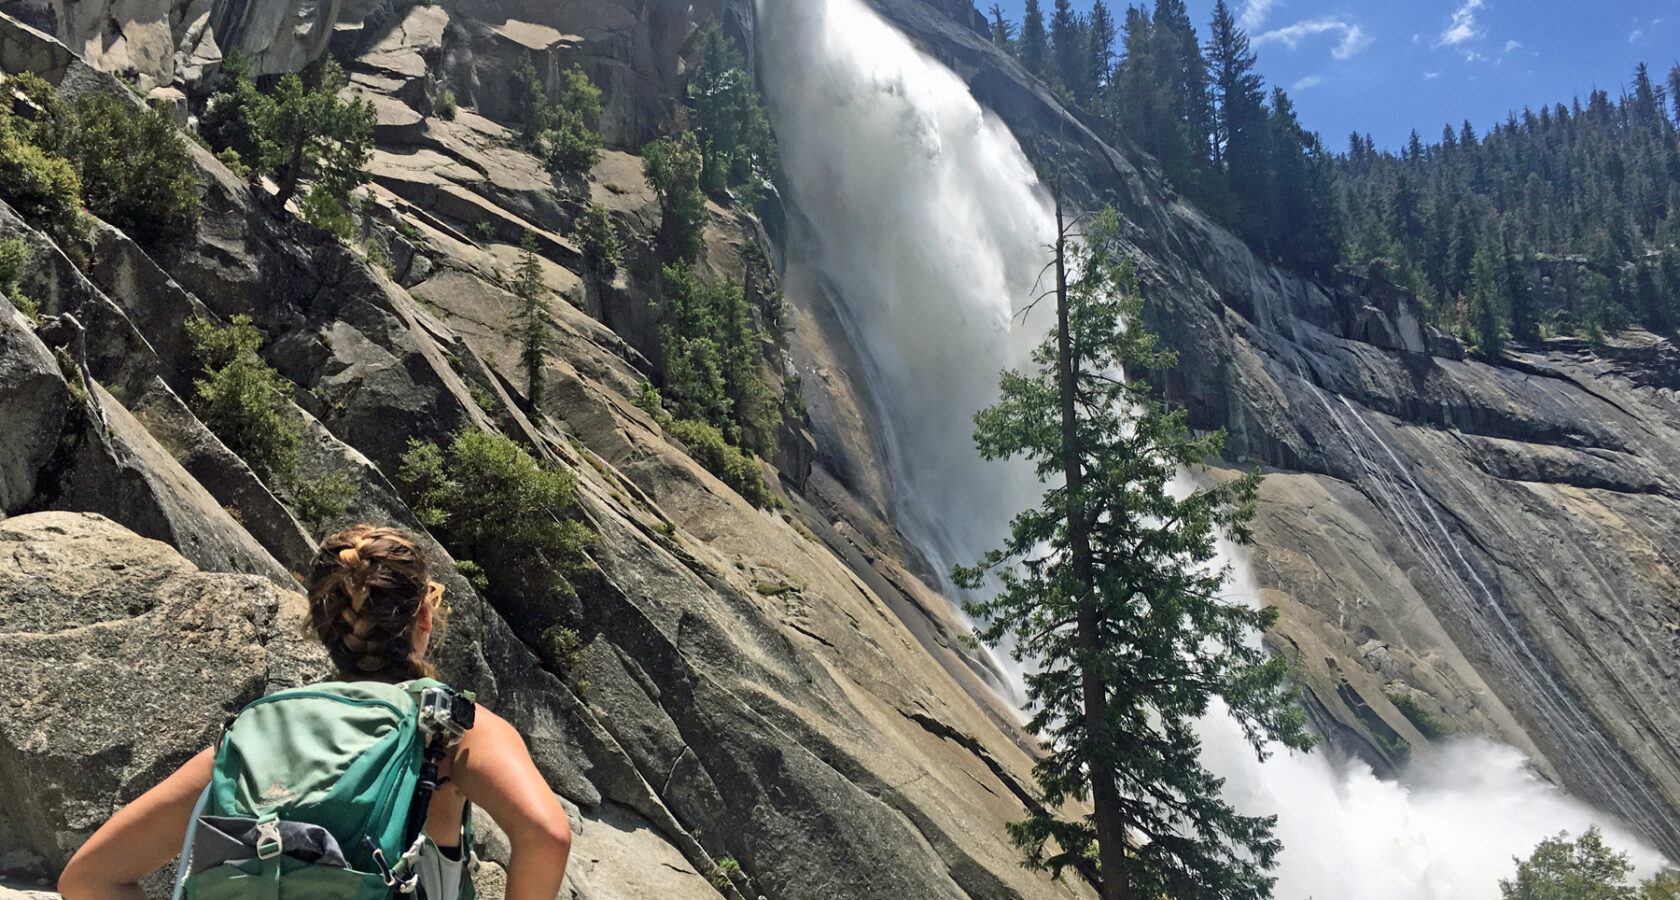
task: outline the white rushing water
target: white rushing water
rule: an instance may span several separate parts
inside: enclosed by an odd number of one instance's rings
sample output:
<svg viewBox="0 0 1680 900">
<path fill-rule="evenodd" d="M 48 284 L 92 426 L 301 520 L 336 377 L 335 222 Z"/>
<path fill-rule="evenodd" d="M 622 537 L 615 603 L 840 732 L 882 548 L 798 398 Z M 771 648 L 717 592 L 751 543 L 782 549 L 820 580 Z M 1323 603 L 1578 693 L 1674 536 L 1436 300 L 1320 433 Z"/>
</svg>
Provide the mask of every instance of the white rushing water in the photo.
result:
<svg viewBox="0 0 1680 900">
<path fill-rule="evenodd" d="M 1027 303 L 1044 262 L 1054 223 L 1047 196 L 1009 130 L 973 99 L 963 82 L 856 0 L 759 0 L 761 64 L 796 216 L 788 255 L 790 282 L 826 285 L 865 364 L 864 378 L 883 419 L 895 502 L 904 530 L 941 566 L 973 560 L 1003 537 L 1009 515 L 1035 500 L 1039 490 L 1025 466 L 982 462 L 971 446 L 971 414 L 994 399 L 999 369 L 1020 365 L 1048 322 L 1045 309 L 1023 323 L 1012 315 Z M 1515 750 L 1486 742 L 1463 741 L 1410 770 L 1402 782 L 1379 779 L 1363 763 L 1332 764 L 1324 753 L 1280 753 L 1259 764 L 1229 719 L 1218 714 L 1203 722 L 1204 760 L 1227 781 L 1227 797 L 1246 814 L 1278 814 L 1277 833 L 1284 843 L 1277 898 L 1370 898 L 1374 900 L 1472 900 L 1498 897 L 1497 882 L 1544 837 L 1600 823 L 1613 846 L 1629 850 L 1643 873 L 1662 863 L 1623 828 L 1538 779 Z M 1234 594 L 1254 594 L 1240 554 Z"/>
</svg>

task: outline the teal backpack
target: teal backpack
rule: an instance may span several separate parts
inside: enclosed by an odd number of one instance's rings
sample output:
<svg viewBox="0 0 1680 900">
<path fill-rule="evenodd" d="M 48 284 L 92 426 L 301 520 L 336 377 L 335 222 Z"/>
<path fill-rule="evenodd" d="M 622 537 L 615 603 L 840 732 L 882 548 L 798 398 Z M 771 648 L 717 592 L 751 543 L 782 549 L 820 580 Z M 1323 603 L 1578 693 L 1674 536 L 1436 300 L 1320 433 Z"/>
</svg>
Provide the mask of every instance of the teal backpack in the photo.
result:
<svg viewBox="0 0 1680 900">
<path fill-rule="evenodd" d="M 435 900 L 472 900 L 471 807 L 467 805 L 459 857 L 448 859 L 424 833 L 424 822 L 437 781 L 437 762 L 473 721 L 472 694 L 458 694 L 433 679 L 420 679 L 404 683 L 330 682 L 279 692 L 248 704 L 224 728 L 216 750 L 211 780 L 195 807 L 177 873 L 174 900 L 288 900 L 385 900 L 399 894 Z"/>
</svg>

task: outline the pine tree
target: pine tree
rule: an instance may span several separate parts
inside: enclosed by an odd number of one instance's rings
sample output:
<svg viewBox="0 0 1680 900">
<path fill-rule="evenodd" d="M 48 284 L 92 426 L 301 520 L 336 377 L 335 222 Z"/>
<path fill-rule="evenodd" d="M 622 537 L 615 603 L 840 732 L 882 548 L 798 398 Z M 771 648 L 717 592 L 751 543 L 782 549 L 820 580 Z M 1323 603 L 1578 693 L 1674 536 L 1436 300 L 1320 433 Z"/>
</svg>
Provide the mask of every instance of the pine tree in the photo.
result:
<svg viewBox="0 0 1680 900">
<path fill-rule="evenodd" d="M 535 146 L 543 133 L 553 127 L 554 121 L 552 105 L 547 95 L 543 81 L 538 74 L 529 51 L 521 53 L 520 62 L 512 74 L 514 96 L 519 115 L 521 141 L 528 147 Z"/>
<path fill-rule="evenodd" d="M 1215 126 L 1208 81 L 1208 69 L 1183 0 L 1156 0 L 1152 36 L 1155 62 L 1160 67 L 1158 77 L 1168 98 L 1167 112 L 1179 134 L 1176 139 L 1183 147 L 1184 184 L 1194 195 L 1211 161 L 1211 142 Z"/>
<path fill-rule="evenodd" d="M 718 295 L 697 276 L 685 260 L 662 268 L 662 296 L 658 305 L 664 374 L 663 394 L 672 404 L 679 419 L 697 420 L 721 429 L 732 424 L 733 401 L 727 389 L 726 370 L 729 354 L 723 335 L 725 312 L 719 309 Z"/>
<path fill-rule="evenodd" d="M 994 2 L 989 12 L 991 39 L 995 45 L 1012 54 L 1016 52 L 1015 39 L 1015 24 L 1004 18 L 1002 7 Z"/>
<path fill-rule="evenodd" d="M 1256 58 L 1246 34 L 1238 28 L 1224 0 L 1217 1 L 1206 52 L 1212 88 L 1217 100 L 1214 133 L 1215 159 L 1223 159 L 1229 192 L 1236 206 L 1232 214 L 1238 232 L 1252 241 L 1263 234 L 1269 214 L 1270 179 L 1266 163 L 1266 116 L 1261 77 L 1255 72 Z"/>
<path fill-rule="evenodd" d="M 603 142 L 602 137 L 597 130 L 602 112 L 601 91 L 578 66 L 574 66 L 563 75 L 560 101 L 552 107 L 548 117 L 553 126 L 540 134 L 537 149 L 545 154 L 550 169 L 564 175 L 583 175 L 596 165 Z"/>
<path fill-rule="evenodd" d="M 1333 174 L 1328 158 L 1316 135 L 1307 133 L 1299 124 L 1290 100 L 1281 88 L 1274 88 L 1269 122 L 1272 154 L 1269 167 L 1273 175 L 1276 193 L 1272 207 L 1273 217 L 1266 229 L 1271 245 L 1280 258 L 1294 267 L 1311 274 L 1327 276 L 1340 256 L 1338 244 L 1340 231 L 1334 199 Z"/>
<path fill-rule="evenodd" d="M 545 352 L 551 336 L 548 307 L 545 298 L 548 292 L 538 256 L 535 235 L 527 230 L 522 238 L 519 259 L 515 272 L 514 293 L 519 302 L 516 314 L 516 328 L 521 350 L 520 360 L 527 378 L 529 400 L 534 409 L 540 406 L 544 386 L 543 371 L 545 363 Z"/>
<path fill-rule="evenodd" d="M 1044 77 L 1049 74 L 1050 53 L 1043 15 L 1038 0 L 1025 0 L 1025 7 L 1019 42 L 1019 59 L 1027 70 L 1037 76 Z"/>
<path fill-rule="evenodd" d="M 1055 79 L 1080 105 L 1087 104 L 1094 90 L 1094 85 L 1088 83 L 1088 41 L 1083 23 L 1072 11 L 1070 0 L 1055 0 L 1050 25 L 1050 37 Z"/>
<path fill-rule="evenodd" d="M 1095 0 L 1088 21 L 1086 78 L 1094 98 L 1108 82 L 1114 63 L 1114 43 L 1117 35 L 1114 20 L 1106 5 L 1100 0 Z"/>
<path fill-rule="evenodd" d="M 1495 260 L 1496 243 L 1485 237 L 1474 255 L 1471 270 L 1469 297 L 1471 324 L 1480 354 L 1487 359 L 1496 361 L 1503 356 L 1505 345 L 1505 332 L 1509 322 L 1509 313 L 1506 304 L 1509 293 L 1504 267 Z"/>
<path fill-rule="evenodd" d="M 1164 118 L 1162 98 L 1157 87 L 1155 75 L 1157 65 L 1153 59 L 1153 46 L 1151 40 L 1151 23 L 1146 9 L 1128 6 L 1121 32 L 1122 54 L 1111 81 L 1108 104 L 1114 116 L 1123 124 L 1130 126 L 1135 140 L 1147 150 L 1153 153 L 1156 142 L 1151 125 Z"/>
<path fill-rule="evenodd" d="M 371 103 L 358 97 L 346 103 L 338 97 L 347 82 L 342 69 L 329 58 L 317 71 L 314 88 L 306 89 L 300 76 L 292 72 L 281 79 L 272 97 L 265 98 L 253 117 L 264 167 L 275 173 L 277 185 L 276 202 L 282 205 L 295 194 L 300 180 L 309 176 L 337 204 L 345 202 L 354 188 L 370 180 L 365 168 L 372 154 L 372 131 L 376 117 Z"/>
<path fill-rule="evenodd" d="M 984 458 L 1028 458 L 1048 487 L 1041 505 L 1015 516 L 1006 543 L 972 567 L 957 567 L 954 580 L 975 590 L 992 574 L 1002 586 L 995 597 L 969 605 L 988 644 L 1012 638 L 1015 658 L 1035 663 L 1026 677 L 1031 730 L 1047 747 L 1034 772 L 1045 801 L 1008 829 L 1032 867 L 1087 868 L 1094 857 L 1103 899 L 1187 897 L 1257 900 L 1268 896 L 1280 843 L 1271 834 L 1274 818 L 1240 816 L 1220 796 L 1221 781 L 1202 766 L 1194 723 L 1220 696 L 1261 755 L 1267 739 L 1302 749 L 1311 746 L 1281 658 L 1268 657 L 1251 637 L 1274 622 L 1277 612 L 1224 603 L 1225 568 L 1212 568 L 1217 533 L 1247 541 L 1258 473 L 1176 497 L 1172 486 L 1181 471 L 1219 453 L 1221 435 L 1191 435 L 1184 411 L 1167 408 L 1141 380 L 1114 378 L 1116 372 L 1164 371 L 1175 362 L 1141 326 L 1141 301 L 1130 265 L 1111 251 L 1119 220 L 1111 210 L 1096 217 L 1080 243 L 1068 248 L 1058 208 L 1056 332 L 1033 355 L 1037 371 L 1003 373 L 1001 401 L 976 415 L 976 443 Z M 1061 812 L 1071 802 L 1090 800 L 1092 815 L 1068 820 Z"/>
<path fill-rule="evenodd" d="M 698 34 L 699 58 L 689 77 L 686 92 L 689 105 L 695 114 L 695 131 L 704 160 L 701 183 L 707 192 L 717 195 L 732 187 L 747 186 L 752 194 L 772 169 L 775 150 L 767 115 L 737 47 L 724 34 L 715 19 L 703 26 Z"/>
<path fill-rule="evenodd" d="M 704 164 L 699 144 L 692 132 L 685 132 L 675 138 L 663 138 L 646 145 L 643 150 L 643 171 L 660 201 L 661 215 L 659 242 L 662 259 L 692 261 L 698 258 L 704 246 L 704 228 L 707 218 L 705 195 L 701 189 L 701 180 Z"/>
</svg>

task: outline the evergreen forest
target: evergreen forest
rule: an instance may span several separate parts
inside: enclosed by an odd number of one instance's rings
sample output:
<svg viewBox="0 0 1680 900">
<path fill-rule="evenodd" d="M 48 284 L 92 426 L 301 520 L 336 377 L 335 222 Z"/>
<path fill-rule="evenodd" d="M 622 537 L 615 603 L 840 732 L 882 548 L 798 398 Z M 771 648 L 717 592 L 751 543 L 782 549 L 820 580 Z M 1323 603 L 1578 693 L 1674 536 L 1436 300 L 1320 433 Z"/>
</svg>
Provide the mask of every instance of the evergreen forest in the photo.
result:
<svg viewBox="0 0 1680 900">
<path fill-rule="evenodd" d="M 1254 49 L 1224 0 L 1218 2 L 1204 35 L 1196 30 L 1183 0 L 1159 0 L 1116 13 L 1097 0 L 1088 13 L 1075 13 L 1069 0 L 1054 0 L 1048 14 L 1038 0 L 1027 0 L 1022 21 L 1010 21 L 995 4 L 990 11 L 992 39 L 1062 96 L 1154 156 L 1176 192 L 1246 240 L 1257 253 L 1311 277 L 1327 279 L 1340 267 L 1356 267 L 1417 293 L 1432 324 L 1455 334 L 1485 357 L 1501 356 L 1510 342 L 1570 335 L 1596 340 L 1635 325 L 1668 334 L 1680 323 L 1680 135 L 1680 64 L 1659 82 L 1642 63 L 1616 95 L 1595 89 L 1587 98 L 1516 110 L 1480 134 L 1471 122 L 1445 126 L 1438 141 L 1427 144 L 1416 130 L 1398 151 L 1379 147 L 1368 134 L 1353 133 L 1340 153 L 1302 126 L 1285 90 L 1266 87 Z"/>
</svg>

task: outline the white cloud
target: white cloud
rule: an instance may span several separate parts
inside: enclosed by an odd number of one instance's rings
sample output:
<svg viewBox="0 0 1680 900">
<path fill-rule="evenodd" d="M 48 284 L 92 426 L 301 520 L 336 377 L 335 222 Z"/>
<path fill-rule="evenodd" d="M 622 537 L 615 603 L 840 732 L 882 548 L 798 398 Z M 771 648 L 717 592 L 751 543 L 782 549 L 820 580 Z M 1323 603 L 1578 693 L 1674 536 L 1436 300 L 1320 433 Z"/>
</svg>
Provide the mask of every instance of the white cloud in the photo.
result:
<svg viewBox="0 0 1680 900">
<path fill-rule="evenodd" d="M 1432 80 L 1439 77 L 1441 73 L 1439 72 L 1433 72 L 1427 71 L 1423 73 L 1423 78 L 1426 80 Z"/>
<path fill-rule="evenodd" d="M 1636 28 L 1628 35 L 1628 43 L 1637 43 L 1645 34 L 1644 30 L 1640 28 Z"/>
<path fill-rule="evenodd" d="M 1508 54 L 1524 46 L 1522 43 L 1515 40 L 1508 40 L 1504 46 L 1503 53 Z"/>
<path fill-rule="evenodd" d="M 1484 0 L 1466 0 L 1454 13 L 1447 28 L 1442 31 L 1437 40 L 1436 45 L 1457 45 L 1482 37 L 1486 30 L 1477 26 L 1475 12 L 1484 5 Z"/>
<path fill-rule="evenodd" d="M 1343 39 L 1331 53 L 1336 59 L 1343 60 L 1349 59 L 1358 54 L 1374 40 L 1357 25 L 1351 25 L 1344 34 Z"/>
<path fill-rule="evenodd" d="M 1313 87 L 1319 84 L 1323 81 L 1323 77 L 1318 75 L 1312 75 L 1301 78 L 1292 85 L 1291 90 L 1297 93 Z"/>
<path fill-rule="evenodd" d="M 1253 39 L 1253 44 L 1258 45 L 1271 42 L 1280 42 L 1293 50 L 1306 38 L 1327 33 L 1340 33 L 1341 39 L 1332 51 L 1332 56 L 1339 60 L 1346 60 L 1355 56 L 1372 43 L 1373 39 L 1359 25 L 1328 18 L 1299 21 L 1289 26 L 1264 33 Z"/>
<path fill-rule="evenodd" d="M 1252 33 L 1261 27 L 1272 8 L 1278 4 L 1281 0 L 1247 0 L 1238 20 L 1238 25 L 1244 30 Z"/>
</svg>

